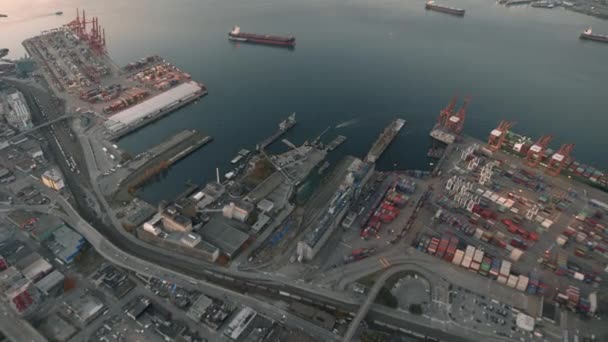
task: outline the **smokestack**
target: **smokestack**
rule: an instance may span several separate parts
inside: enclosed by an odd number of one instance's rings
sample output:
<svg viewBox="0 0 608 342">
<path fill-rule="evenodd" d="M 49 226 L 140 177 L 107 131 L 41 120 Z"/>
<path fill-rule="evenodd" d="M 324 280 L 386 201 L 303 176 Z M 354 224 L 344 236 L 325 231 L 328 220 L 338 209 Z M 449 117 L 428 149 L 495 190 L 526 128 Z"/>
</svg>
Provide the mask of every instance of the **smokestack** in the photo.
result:
<svg viewBox="0 0 608 342">
<path fill-rule="evenodd" d="M 220 184 L 220 181 L 219 168 L 216 168 L 216 179 L 218 184 Z"/>
</svg>

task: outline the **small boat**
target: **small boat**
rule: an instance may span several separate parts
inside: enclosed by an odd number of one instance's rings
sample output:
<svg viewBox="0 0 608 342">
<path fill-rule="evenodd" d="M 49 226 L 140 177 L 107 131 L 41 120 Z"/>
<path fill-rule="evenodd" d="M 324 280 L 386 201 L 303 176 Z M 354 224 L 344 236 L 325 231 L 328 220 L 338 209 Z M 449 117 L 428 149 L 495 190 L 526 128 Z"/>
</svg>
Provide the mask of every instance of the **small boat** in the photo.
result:
<svg viewBox="0 0 608 342">
<path fill-rule="evenodd" d="M 63 12 L 62 11 L 59 11 L 55 12 L 55 15 L 59 15 L 58 16 L 63 14 Z"/>
</svg>

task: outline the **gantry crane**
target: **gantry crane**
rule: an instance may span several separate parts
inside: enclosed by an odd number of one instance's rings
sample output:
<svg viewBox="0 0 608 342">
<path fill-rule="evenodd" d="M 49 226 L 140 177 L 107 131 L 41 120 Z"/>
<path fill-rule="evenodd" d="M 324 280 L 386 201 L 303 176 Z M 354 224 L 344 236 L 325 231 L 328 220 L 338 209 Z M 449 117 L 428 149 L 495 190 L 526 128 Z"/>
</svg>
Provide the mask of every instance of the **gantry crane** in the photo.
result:
<svg viewBox="0 0 608 342">
<path fill-rule="evenodd" d="M 491 151 L 495 151 L 499 150 L 504 142 L 508 132 L 515 124 L 514 122 L 510 122 L 508 121 L 502 120 L 499 125 L 496 129 L 492 130 L 488 139 L 488 147 Z"/>
<path fill-rule="evenodd" d="M 75 19 L 66 25 L 77 35 L 79 39 L 87 42 L 91 48 L 91 49 L 100 54 L 105 53 L 106 47 L 106 43 L 105 30 L 99 26 L 98 18 L 96 17 L 87 22 L 85 9 L 82 12 L 82 16 L 81 18 L 79 9 L 77 9 L 77 15 Z M 87 33 L 87 24 L 91 24 L 91 30 Z"/>
<path fill-rule="evenodd" d="M 531 167 L 537 167 L 541 160 L 549 144 L 553 137 L 549 135 L 546 135 L 539 138 L 536 143 L 531 146 L 528 151 L 526 157 L 526 164 Z"/>
<path fill-rule="evenodd" d="M 460 134 L 464 126 L 464 122 L 466 117 L 466 112 L 470 98 L 466 97 L 462 106 L 459 111 L 455 114 L 449 117 L 444 126 L 450 131 L 455 134 Z"/>
<path fill-rule="evenodd" d="M 547 174 L 551 176 L 556 176 L 560 174 L 563 169 L 567 164 L 570 160 L 570 155 L 575 145 L 573 144 L 563 144 L 557 152 L 552 155 L 548 164 L 546 171 Z"/>
<path fill-rule="evenodd" d="M 450 103 L 443 109 L 440 112 L 437 123 L 438 126 L 444 127 L 448 121 L 448 120 L 452 115 L 456 105 L 457 100 L 457 96 L 453 97 Z"/>
</svg>

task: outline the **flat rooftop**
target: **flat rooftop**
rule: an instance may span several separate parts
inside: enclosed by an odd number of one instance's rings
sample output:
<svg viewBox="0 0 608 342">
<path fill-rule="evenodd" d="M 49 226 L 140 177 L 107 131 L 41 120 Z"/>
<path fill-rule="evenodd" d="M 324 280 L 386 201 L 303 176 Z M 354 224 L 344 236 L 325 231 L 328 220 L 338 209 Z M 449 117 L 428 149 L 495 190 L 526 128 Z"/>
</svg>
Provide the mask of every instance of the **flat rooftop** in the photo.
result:
<svg viewBox="0 0 608 342">
<path fill-rule="evenodd" d="M 201 86 L 197 82 L 189 81 L 176 86 L 175 87 L 148 99 L 113 115 L 108 119 L 111 121 L 118 122 L 127 125 L 137 121 L 178 101 L 194 94 L 202 90 Z"/>
<path fill-rule="evenodd" d="M 232 226 L 229 221 L 221 217 L 217 217 L 208 222 L 199 232 L 204 240 L 217 247 L 224 253 L 229 256 L 233 256 L 249 238 L 249 235 Z"/>
</svg>

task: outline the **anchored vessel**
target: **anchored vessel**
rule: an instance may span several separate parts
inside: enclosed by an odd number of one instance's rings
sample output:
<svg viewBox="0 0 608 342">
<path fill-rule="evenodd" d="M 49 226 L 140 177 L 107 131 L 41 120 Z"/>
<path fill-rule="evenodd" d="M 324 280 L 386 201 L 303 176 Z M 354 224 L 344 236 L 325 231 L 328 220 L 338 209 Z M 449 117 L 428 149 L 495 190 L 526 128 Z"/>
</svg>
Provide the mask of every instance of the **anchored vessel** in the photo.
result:
<svg viewBox="0 0 608 342">
<path fill-rule="evenodd" d="M 430 0 L 432 1 L 427 1 L 425 7 L 428 10 L 432 10 L 437 11 L 459 16 L 464 16 L 465 12 L 465 10 L 463 9 L 446 6 L 437 4 L 434 1 Z"/>
<path fill-rule="evenodd" d="M 583 31 L 580 35 L 580 39 L 597 41 L 600 42 L 608 43 L 608 35 L 593 34 L 592 29 L 591 27 Z"/>
<path fill-rule="evenodd" d="M 246 42 L 260 44 L 273 45 L 278 46 L 291 47 L 295 46 L 295 37 L 291 36 L 281 36 L 260 34 L 250 33 L 241 32 L 239 25 L 234 27 L 229 33 L 229 39 L 235 41 Z"/>
</svg>

